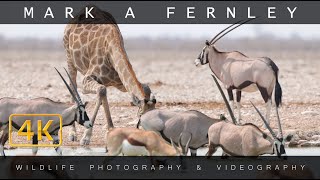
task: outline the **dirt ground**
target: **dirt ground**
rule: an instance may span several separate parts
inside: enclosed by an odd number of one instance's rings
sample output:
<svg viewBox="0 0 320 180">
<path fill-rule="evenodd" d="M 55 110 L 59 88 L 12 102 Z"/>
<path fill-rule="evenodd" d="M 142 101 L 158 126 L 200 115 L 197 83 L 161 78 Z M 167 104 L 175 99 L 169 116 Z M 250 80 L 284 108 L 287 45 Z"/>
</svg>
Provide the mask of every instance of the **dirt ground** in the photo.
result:
<svg viewBox="0 0 320 180">
<path fill-rule="evenodd" d="M 193 63 L 199 52 L 195 51 L 163 51 L 159 50 L 149 51 L 127 50 L 132 65 L 140 82 L 149 84 L 158 102 L 156 108 L 178 110 L 198 110 L 213 118 L 217 118 L 221 113 L 228 114 L 218 91 L 214 83 L 208 65 L 196 68 Z M 320 135 L 320 61 L 303 55 L 297 55 L 296 59 L 286 58 L 286 54 L 268 54 L 280 68 L 280 81 L 283 91 L 283 104 L 279 111 L 284 130 L 297 133 L 300 139 L 309 139 L 314 135 Z M 66 66 L 66 59 L 64 51 L 7 51 L 1 52 L 0 61 L 1 72 L 0 97 L 12 97 L 26 99 L 41 97 L 46 97 L 56 101 L 67 102 L 71 99 L 66 88 L 54 69 L 56 67 L 61 70 Z M 114 88 L 110 87 L 107 92 L 113 121 L 116 127 L 134 127 L 138 121 L 136 116 L 138 108 L 130 105 L 131 98 L 129 94 L 121 92 Z M 242 122 L 252 122 L 262 127 L 262 122 L 250 104 L 249 100 L 256 104 L 261 111 L 265 112 L 265 107 L 258 91 L 254 93 L 243 93 L 242 100 Z M 93 135 L 90 146 L 103 146 L 106 129 L 106 122 L 101 106 L 93 131 Z M 78 85 L 80 94 L 84 101 L 89 101 L 88 114 L 92 115 L 96 95 L 82 95 L 82 75 L 78 75 Z M 83 127 L 77 125 L 78 142 L 70 142 L 67 137 L 70 127 L 63 127 L 63 146 L 77 146 L 84 131 Z M 271 113 L 271 127 L 277 127 L 274 108 Z M 267 56 L 265 54 L 256 54 L 248 52 L 247 55 Z"/>
</svg>

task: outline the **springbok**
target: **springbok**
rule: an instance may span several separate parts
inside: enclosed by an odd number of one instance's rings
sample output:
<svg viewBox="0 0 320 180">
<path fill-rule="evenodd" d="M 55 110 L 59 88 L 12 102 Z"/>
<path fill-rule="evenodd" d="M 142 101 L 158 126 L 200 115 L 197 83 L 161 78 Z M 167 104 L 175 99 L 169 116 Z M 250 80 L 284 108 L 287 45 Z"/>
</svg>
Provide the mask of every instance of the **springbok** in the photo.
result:
<svg viewBox="0 0 320 180">
<path fill-rule="evenodd" d="M 238 51 L 226 52 L 221 52 L 215 47 L 215 43 L 229 32 L 252 19 L 251 19 L 244 22 L 240 21 L 226 28 L 216 35 L 210 42 L 206 41 L 205 45 L 195 62 L 196 66 L 208 64 L 209 62 L 209 66 L 212 71 L 225 86 L 228 92 L 229 99 L 232 103 L 232 107 L 234 110 L 234 103 L 233 90 L 236 89 L 238 117 L 238 122 L 240 122 L 241 116 L 240 109 L 241 91 L 252 92 L 259 90 L 266 104 L 266 119 L 269 124 L 271 104 L 271 98 L 274 88 L 275 90 L 275 96 L 276 110 L 281 103 L 282 95 L 282 90 L 278 78 L 279 69 L 275 63 L 268 57 L 261 57 L 257 58 L 249 57 Z"/>
<path fill-rule="evenodd" d="M 8 139 L 9 127 L 9 116 L 12 114 L 59 114 L 62 116 L 63 126 L 67 126 L 72 124 L 76 121 L 81 125 L 87 128 L 92 128 L 92 124 L 89 118 L 85 109 L 87 103 L 83 104 L 79 95 L 75 88 L 73 87 L 77 95 L 75 95 L 63 77 L 57 69 L 56 70 L 62 79 L 77 104 L 72 104 L 57 102 L 51 100 L 47 98 L 38 98 L 27 100 L 12 98 L 5 97 L 0 99 L 0 130 L 3 131 L 1 139 L 0 150 L 0 155 L 5 157 L 4 150 L 4 145 Z M 60 127 L 60 121 L 58 121 L 58 118 L 46 117 L 41 117 L 42 122 L 45 126 L 50 119 L 54 120 L 48 129 L 48 133 L 52 136 L 53 140 L 53 144 L 59 144 L 60 141 L 58 135 Z M 39 117 L 36 116 L 27 118 L 31 120 L 31 129 L 34 134 L 32 140 L 32 144 L 38 144 L 38 136 L 42 136 L 42 134 L 38 134 L 38 130 L 37 123 Z M 15 131 L 20 129 L 25 121 L 27 117 L 20 116 L 12 119 L 11 125 Z M 60 147 L 54 148 L 60 156 L 62 152 Z M 31 149 L 34 155 L 37 153 L 38 149 L 37 147 Z"/>
<path fill-rule="evenodd" d="M 172 137 L 173 142 L 178 143 L 180 134 L 182 133 L 185 135 L 182 138 L 182 145 L 186 145 L 190 135 L 192 136 L 192 140 L 190 142 L 189 149 L 190 147 L 191 156 L 196 156 L 197 149 L 208 143 L 208 133 L 207 135 L 208 130 L 211 125 L 222 120 L 219 119 L 213 119 L 198 111 L 193 110 L 185 111 L 175 111 L 155 109 L 146 113 L 141 116 L 140 123 L 144 130 L 149 130 L 154 131 L 161 135 L 168 143 L 171 140 L 167 137 Z M 183 133 L 185 132 L 190 132 L 188 133 Z"/>
<path fill-rule="evenodd" d="M 279 138 L 278 138 L 261 113 L 256 107 L 253 103 L 251 103 L 264 123 L 267 128 L 271 133 L 272 137 L 267 134 L 261 130 L 255 125 L 250 123 L 242 125 L 238 125 L 228 122 L 222 121 L 214 124 L 210 127 L 208 131 L 209 145 L 209 149 L 206 155 L 208 157 L 212 156 L 213 153 L 215 153 L 217 148 L 221 147 L 226 154 L 234 156 L 257 156 L 265 154 L 274 154 L 276 153 L 278 157 L 286 156 L 284 145 L 284 141 L 290 141 L 293 135 L 288 135 L 284 140 L 279 117 L 277 110 L 277 114 L 279 129 Z M 231 117 L 234 117 L 233 113 L 218 82 L 217 81 L 214 76 L 213 77 L 216 83 L 219 88 L 220 92 L 224 97 L 224 101 L 228 108 Z"/>
<path fill-rule="evenodd" d="M 188 147 L 190 142 L 193 137 L 189 136 L 190 137 L 185 147 L 184 148 L 181 144 L 182 133 L 180 136 L 179 141 L 179 147 L 176 147 L 175 143 L 171 139 L 171 145 L 164 140 L 160 135 L 153 131 L 147 131 L 135 128 L 110 128 L 106 135 L 106 149 L 109 156 L 117 156 L 121 154 L 129 156 L 141 156 L 139 155 L 148 156 L 179 156 L 186 155 L 188 151 Z"/>
</svg>

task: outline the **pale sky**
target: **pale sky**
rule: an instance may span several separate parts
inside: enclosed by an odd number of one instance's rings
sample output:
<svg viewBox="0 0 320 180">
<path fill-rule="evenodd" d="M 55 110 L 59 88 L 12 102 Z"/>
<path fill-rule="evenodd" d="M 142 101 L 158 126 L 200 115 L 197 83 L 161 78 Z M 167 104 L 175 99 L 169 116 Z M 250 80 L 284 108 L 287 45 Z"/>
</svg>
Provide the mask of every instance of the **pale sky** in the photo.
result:
<svg viewBox="0 0 320 180">
<path fill-rule="evenodd" d="M 144 37 L 155 38 L 159 37 L 182 38 L 209 38 L 213 36 L 228 25 L 226 24 L 187 24 L 183 25 L 173 24 L 164 25 L 158 24 L 120 24 L 119 26 L 124 38 L 137 37 Z M 293 34 L 297 35 L 305 39 L 320 38 L 320 25 L 302 25 L 295 24 L 283 25 L 274 25 L 276 24 L 268 25 L 267 24 L 261 25 L 257 25 L 247 24 L 240 27 L 227 35 L 231 38 L 247 36 L 251 37 L 256 35 L 256 32 L 264 33 L 268 33 L 285 38 L 289 37 Z M 61 39 L 62 37 L 65 25 L 57 24 L 52 24 L 48 25 L 42 24 L 31 24 L 27 25 L 21 24 L 8 25 L 0 24 L 0 35 L 11 38 L 29 37 L 42 38 Z"/>
</svg>

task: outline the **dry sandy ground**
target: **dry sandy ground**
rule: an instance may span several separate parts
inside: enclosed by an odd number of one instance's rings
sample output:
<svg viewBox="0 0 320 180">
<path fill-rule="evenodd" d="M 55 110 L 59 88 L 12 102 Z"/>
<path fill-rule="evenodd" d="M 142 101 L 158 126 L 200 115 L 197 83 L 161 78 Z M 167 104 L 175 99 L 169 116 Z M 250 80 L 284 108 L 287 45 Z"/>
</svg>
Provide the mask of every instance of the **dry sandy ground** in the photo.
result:
<svg viewBox="0 0 320 180">
<path fill-rule="evenodd" d="M 158 102 L 157 108 L 177 110 L 198 110 L 213 118 L 217 118 L 220 113 L 227 114 L 221 97 L 210 75 L 211 73 L 208 66 L 204 66 L 197 68 L 192 64 L 199 51 L 162 51 L 158 50 L 145 52 L 133 50 L 128 50 L 128 55 L 139 80 L 144 83 L 148 83 L 155 94 Z M 286 55 L 268 54 L 280 68 L 280 81 L 283 91 L 283 105 L 280 110 L 280 114 L 283 125 L 283 129 L 287 131 L 296 131 L 299 139 L 308 139 L 313 135 L 320 134 L 320 72 L 319 74 L 320 62 L 318 59 L 306 59 L 302 56 L 297 55 L 295 59 L 286 59 Z M 68 102 L 70 98 L 68 91 L 55 71 L 53 67 L 63 70 L 62 67 L 67 67 L 65 55 L 63 51 L 55 52 L 47 52 L 13 51 L 11 52 L 1 52 L 0 61 L 1 72 L 0 77 L 1 81 L 0 86 L 0 97 L 13 97 L 27 99 L 39 97 L 47 97 L 57 101 Z M 130 106 L 130 102 L 131 98 L 128 93 L 123 93 L 114 88 L 108 88 L 108 97 L 110 104 L 112 117 L 116 127 L 134 126 L 137 121 L 137 107 Z M 264 113 L 265 110 L 262 98 L 258 92 L 253 93 L 243 93 L 243 97 L 242 101 L 243 107 L 242 112 L 243 122 L 252 122 L 262 127 L 262 122 L 257 115 L 249 103 L 249 100 L 253 101 Z M 91 146 L 102 146 L 104 142 L 103 140 L 106 130 L 105 126 L 106 121 L 101 107 L 93 131 Z M 96 95 L 82 95 L 81 84 L 83 75 L 78 75 L 78 83 L 79 91 L 84 101 L 89 101 L 88 113 L 92 114 L 95 99 Z M 79 145 L 79 139 L 81 138 L 84 128 L 77 125 L 78 142 L 69 142 L 67 137 L 70 127 L 64 127 L 63 132 L 64 141 L 62 145 Z M 271 115 L 272 121 L 271 123 L 272 127 L 276 127 L 276 120 L 275 111 L 273 110 Z M 267 54 L 259 54 L 258 52 L 257 56 L 264 56 Z"/>
</svg>

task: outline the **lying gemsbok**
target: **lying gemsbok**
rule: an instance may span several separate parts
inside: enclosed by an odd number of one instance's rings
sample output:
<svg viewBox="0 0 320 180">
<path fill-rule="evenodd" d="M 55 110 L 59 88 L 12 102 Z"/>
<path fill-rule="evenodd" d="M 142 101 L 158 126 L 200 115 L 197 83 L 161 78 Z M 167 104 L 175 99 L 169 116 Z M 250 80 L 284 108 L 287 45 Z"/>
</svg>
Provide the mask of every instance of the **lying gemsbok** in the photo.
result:
<svg viewBox="0 0 320 180">
<path fill-rule="evenodd" d="M 228 92 L 229 99 L 232 103 L 232 108 L 234 108 L 234 103 L 233 90 L 236 88 L 238 117 L 239 124 L 241 118 L 240 109 L 241 91 L 252 92 L 259 90 L 266 104 L 266 119 L 269 124 L 271 104 L 271 98 L 274 88 L 275 90 L 275 96 L 276 110 L 281 103 L 282 95 L 282 90 L 278 80 L 279 67 L 268 57 L 261 57 L 257 58 L 249 57 L 238 51 L 226 52 L 221 52 L 215 47 L 215 43 L 229 32 L 252 19 L 251 19 L 244 22 L 240 21 L 226 28 L 216 35 L 210 42 L 206 41 L 205 45 L 195 62 L 195 66 L 208 64 L 211 70 L 225 86 Z M 241 22 L 243 22 L 237 26 L 233 26 Z"/>
<path fill-rule="evenodd" d="M 109 156 L 117 156 L 121 154 L 128 156 L 182 156 L 187 154 L 188 150 L 189 144 L 192 138 L 191 135 L 185 147 L 181 146 L 181 140 L 182 134 L 180 135 L 179 140 L 179 148 L 171 141 L 171 145 L 167 142 L 159 135 L 153 131 L 147 131 L 135 128 L 110 128 L 106 135 L 106 149 Z"/>
<path fill-rule="evenodd" d="M 0 150 L 0 154 L 4 157 L 4 145 L 8 139 L 9 123 L 9 116 L 12 114 L 59 114 L 62 116 L 63 126 L 67 126 L 70 125 L 76 121 L 87 128 L 91 128 L 92 124 L 88 117 L 85 108 L 86 104 L 87 103 L 83 104 L 77 90 L 73 87 L 76 93 L 76 96 L 58 70 L 57 71 L 77 104 L 62 103 L 60 102 L 55 102 L 47 98 L 38 98 L 29 100 L 25 100 L 13 98 L 8 98 L 8 97 L 0 99 L 0 130 L 3 131 L 1 139 Z M 58 134 L 60 126 L 60 121 L 54 120 L 48 129 L 48 133 L 52 136 L 53 140 L 53 144 L 59 144 Z M 33 139 L 32 137 L 33 144 L 38 144 L 38 136 L 42 135 L 38 134 L 37 123 L 40 117 L 28 117 L 31 121 L 31 129 L 34 134 Z M 26 119 L 26 117 L 21 117 L 13 118 L 12 121 L 13 130 L 19 130 L 22 126 Z M 41 117 L 42 123 L 45 126 L 49 120 L 54 118 L 50 117 Z M 56 149 L 56 152 L 61 155 L 61 150 L 58 146 Z M 38 148 L 33 148 L 33 154 L 36 155 Z M 28 129 L 25 127 L 25 131 Z"/>
<path fill-rule="evenodd" d="M 141 116 L 140 123 L 143 129 L 148 130 L 154 131 L 158 133 L 168 142 L 170 142 L 169 136 L 176 143 L 180 140 L 182 141 L 182 145 L 186 145 L 191 135 L 192 137 L 189 147 L 191 152 L 191 156 L 196 156 L 197 149 L 203 146 L 208 143 L 208 135 L 207 133 L 209 128 L 212 124 L 222 121 L 219 119 L 213 119 L 198 111 L 193 110 L 187 111 L 175 111 L 155 109 L 156 110 L 149 111 Z M 181 140 L 179 137 L 182 132 L 184 134 Z M 188 131 L 190 133 L 184 133 Z"/>
<path fill-rule="evenodd" d="M 211 126 L 208 131 L 209 143 L 209 149 L 206 156 L 210 157 L 214 153 L 215 153 L 217 148 L 221 147 L 226 154 L 233 156 L 257 156 L 265 154 L 277 154 L 277 157 L 286 156 L 284 145 L 284 141 L 290 141 L 292 135 L 287 136 L 284 140 L 279 117 L 278 115 L 279 137 L 276 136 L 274 132 L 260 112 L 256 107 L 252 104 L 255 109 L 272 135 L 272 138 L 267 134 L 261 130 L 255 125 L 250 123 L 242 125 L 236 125 L 232 123 L 224 121 L 216 123 Z M 223 96 L 224 96 L 223 92 L 219 84 L 213 75 L 213 77 L 219 89 Z M 227 108 L 232 118 L 234 117 L 233 113 L 230 108 Z M 229 107 L 228 101 L 224 98 L 225 104 Z"/>
</svg>

